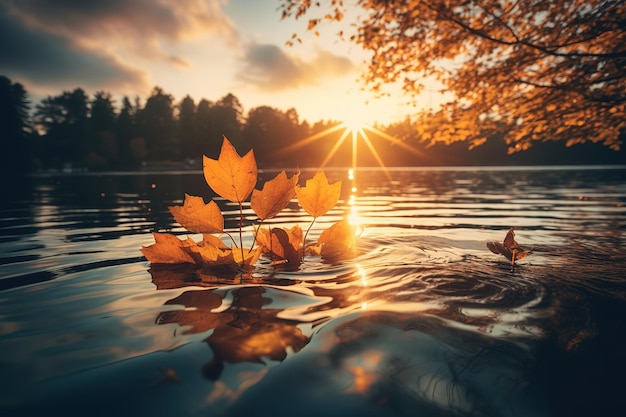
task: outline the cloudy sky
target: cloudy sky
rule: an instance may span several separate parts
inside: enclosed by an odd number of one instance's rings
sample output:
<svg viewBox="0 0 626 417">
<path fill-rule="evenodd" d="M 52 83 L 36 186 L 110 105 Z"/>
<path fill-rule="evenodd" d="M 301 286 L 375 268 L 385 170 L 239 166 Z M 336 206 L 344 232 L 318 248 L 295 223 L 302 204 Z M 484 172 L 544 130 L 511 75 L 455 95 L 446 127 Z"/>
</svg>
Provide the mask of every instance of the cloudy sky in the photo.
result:
<svg viewBox="0 0 626 417">
<path fill-rule="evenodd" d="M 81 87 L 89 94 L 104 90 L 118 97 L 139 95 L 144 101 L 154 86 L 160 86 L 178 102 L 188 93 L 197 103 L 202 97 L 214 101 L 229 93 L 237 95 L 247 112 L 252 107 L 267 105 L 283 110 L 294 106 L 302 118 L 312 122 L 322 119 L 342 120 L 356 114 L 385 123 L 401 119 L 412 110 L 405 105 L 406 99 L 392 89 L 392 97 L 376 101 L 362 91 L 358 78 L 368 54 L 352 44 L 339 41 L 335 35 L 341 28 L 337 25 L 323 27 L 320 38 L 306 31 L 306 21 L 280 20 L 279 0 L 4 0 L 0 4 L 0 73 L 23 85 L 34 99 Z M 302 42 L 290 47 L 285 44 L 296 31 L 301 35 Z"/>
</svg>

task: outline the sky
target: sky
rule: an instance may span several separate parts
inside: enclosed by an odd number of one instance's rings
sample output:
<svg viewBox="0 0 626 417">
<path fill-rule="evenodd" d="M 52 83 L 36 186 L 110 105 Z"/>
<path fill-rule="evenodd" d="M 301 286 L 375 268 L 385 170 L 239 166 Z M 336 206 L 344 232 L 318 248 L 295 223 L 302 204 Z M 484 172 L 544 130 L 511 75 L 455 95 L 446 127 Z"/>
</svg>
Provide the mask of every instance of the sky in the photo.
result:
<svg viewBox="0 0 626 417">
<path fill-rule="evenodd" d="M 91 96 L 98 91 L 111 92 L 119 106 L 122 96 L 147 98 L 156 85 L 173 96 L 176 103 L 189 94 L 197 104 L 202 97 L 214 102 L 230 92 L 238 97 L 246 112 L 252 108 L 267 105 L 283 111 L 294 107 L 303 121 L 363 119 L 363 123 L 389 123 L 401 120 L 415 110 L 406 105 L 407 100 L 394 85 L 389 88 L 390 96 L 378 100 L 365 90 L 359 78 L 369 54 L 350 42 L 340 40 L 335 34 L 349 23 L 321 25 L 320 36 L 306 30 L 306 20 L 282 19 L 277 0 L 4 0 L 0 4 L 0 74 L 22 84 L 35 102 L 47 96 L 53 96 L 81 87 Z M 297 32 L 303 41 L 290 46 L 285 44 Z M 358 12 L 355 7 L 349 7 L 347 20 Z M 437 102 L 434 96 L 424 100 L 424 106 Z"/>
</svg>

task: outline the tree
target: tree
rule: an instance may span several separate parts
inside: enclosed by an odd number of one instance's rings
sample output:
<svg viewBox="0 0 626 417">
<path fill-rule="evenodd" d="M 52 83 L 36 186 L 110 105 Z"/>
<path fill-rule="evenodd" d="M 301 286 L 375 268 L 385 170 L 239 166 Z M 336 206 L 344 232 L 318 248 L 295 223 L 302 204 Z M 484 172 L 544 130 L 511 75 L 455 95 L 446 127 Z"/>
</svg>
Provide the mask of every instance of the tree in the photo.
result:
<svg viewBox="0 0 626 417">
<path fill-rule="evenodd" d="M 356 31 L 348 38 L 372 53 L 364 79 L 374 91 L 381 92 L 386 84 L 399 82 L 414 99 L 424 88 L 423 79 L 433 78 L 441 81 L 444 90 L 454 94 L 454 99 L 429 115 L 420 132 L 425 140 L 450 142 L 468 139 L 474 145 L 482 144 L 490 134 L 505 132 L 510 152 L 528 149 L 534 141 L 564 140 L 569 145 L 588 141 L 600 143 L 616 150 L 621 146 L 626 124 L 626 2 L 611 0 L 557 0 L 553 1 L 481 0 L 412 0 L 408 1 L 358 0 L 363 15 L 357 18 Z M 343 20 L 345 9 L 341 0 L 327 3 L 293 0 L 281 0 L 283 18 L 309 16 L 308 30 L 314 30 L 322 20 L 337 21 Z"/>
<path fill-rule="evenodd" d="M 247 150 L 248 145 L 242 143 L 241 132 L 241 127 L 243 120 L 243 107 L 238 98 L 231 93 L 229 93 L 217 101 L 211 109 L 212 118 L 215 123 L 215 130 L 209 140 L 212 143 L 221 144 L 223 136 L 226 136 L 236 148 L 243 151 Z"/>
<path fill-rule="evenodd" d="M 198 139 L 199 148 L 195 157 L 200 159 L 202 155 L 218 158 L 220 148 L 217 144 L 222 144 L 217 140 L 221 140 L 221 136 L 214 139 L 210 139 L 215 137 L 216 123 L 212 113 L 213 103 L 205 99 L 201 99 L 197 106 L 195 118 L 196 122 L 196 132 Z"/>
<path fill-rule="evenodd" d="M 90 140 L 88 158 L 87 164 L 89 168 L 94 168 L 101 169 L 118 163 L 119 155 L 118 145 L 115 134 L 116 116 L 113 100 L 110 93 L 100 91 L 95 94 L 93 99 L 90 104 L 89 131 Z"/>
<path fill-rule="evenodd" d="M 147 154 L 148 159 L 161 161 L 178 159 L 179 153 L 178 139 L 175 134 L 175 123 L 173 101 L 173 97 L 165 92 L 159 87 L 154 87 L 151 96 L 147 99 L 145 107 L 138 114 L 139 126 L 146 142 Z"/>
<path fill-rule="evenodd" d="M 65 91 L 61 95 L 53 97 L 49 96 L 38 105 L 34 116 L 35 124 L 45 133 L 44 137 L 46 157 L 45 164 L 51 167 L 59 168 L 61 166 L 80 166 L 84 164 L 84 159 L 87 154 L 87 125 L 89 108 L 88 107 L 88 97 L 81 88 L 77 88 L 72 91 Z"/>
<path fill-rule="evenodd" d="M 184 158 L 198 159 L 201 156 L 199 142 L 197 133 L 196 112 L 196 107 L 193 99 L 188 95 L 183 98 L 178 107 L 179 111 L 178 116 L 178 127 L 179 141 L 181 149 L 181 153 Z"/>
<path fill-rule="evenodd" d="M 18 83 L 14 83 L 8 78 L 4 76 L 0 76 L 0 144 L 3 156 L 0 162 L 0 173 L 5 174 L 27 171 L 28 147 L 27 140 L 29 136 L 28 115 L 30 107 L 26 92 L 22 85 Z"/>
<path fill-rule="evenodd" d="M 120 166 L 124 168 L 132 168 L 137 166 L 139 162 L 143 160 L 146 156 L 145 145 L 145 141 L 139 137 L 136 117 L 140 107 L 140 103 L 138 97 L 134 106 L 129 98 L 125 96 L 122 101 L 122 107 L 116 121 L 115 133 L 120 162 Z"/>
</svg>

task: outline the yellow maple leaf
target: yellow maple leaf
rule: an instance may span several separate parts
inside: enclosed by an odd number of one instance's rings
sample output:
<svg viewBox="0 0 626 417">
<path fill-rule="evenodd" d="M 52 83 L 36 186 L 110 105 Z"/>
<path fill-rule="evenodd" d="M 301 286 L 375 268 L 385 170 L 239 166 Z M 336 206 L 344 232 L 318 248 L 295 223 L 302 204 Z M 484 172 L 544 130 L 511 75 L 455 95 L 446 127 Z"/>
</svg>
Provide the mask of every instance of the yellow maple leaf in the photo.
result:
<svg viewBox="0 0 626 417">
<path fill-rule="evenodd" d="M 341 180 L 329 185 L 327 178 L 323 172 L 319 172 L 311 179 L 307 179 L 305 187 L 296 186 L 296 194 L 300 205 L 307 213 L 316 218 L 325 214 L 336 204 L 339 198 L 341 189 Z"/>
<path fill-rule="evenodd" d="M 189 263 L 196 263 L 195 259 L 189 254 L 185 248 L 191 246 L 193 241 L 189 239 L 183 241 L 174 235 L 166 233 L 159 233 L 153 232 L 153 236 L 155 240 L 154 244 L 147 246 L 142 246 L 141 251 L 142 253 L 151 264 L 166 264 Z"/>
<path fill-rule="evenodd" d="M 240 157 L 233 146 L 225 136 L 218 160 L 211 159 L 206 156 L 203 157 L 203 170 L 205 179 L 208 185 L 220 196 L 232 202 L 240 203 L 246 200 L 256 185 L 258 172 L 253 150 L 251 150 L 242 157 Z"/>
<path fill-rule="evenodd" d="M 178 223 L 192 233 L 219 233 L 223 231 L 224 223 L 224 218 L 217 204 L 213 200 L 206 205 L 202 197 L 192 196 L 185 194 L 184 206 L 172 206 L 167 207 Z"/>
<path fill-rule="evenodd" d="M 319 254 L 325 257 L 338 257 L 347 255 L 352 253 L 354 250 L 356 242 L 356 227 L 348 222 L 347 220 L 342 220 L 335 223 L 330 227 L 322 232 L 317 241 L 317 245 L 319 252 Z"/>
<path fill-rule="evenodd" d="M 299 178 L 299 172 L 288 178 L 285 171 L 281 171 L 275 178 L 266 182 L 261 190 L 253 190 L 250 205 L 253 210 L 261 220 L 265 220 L 275 216 L 286 207 L 289 202 L 295 197 L 295 187 Z"/>
</svg>

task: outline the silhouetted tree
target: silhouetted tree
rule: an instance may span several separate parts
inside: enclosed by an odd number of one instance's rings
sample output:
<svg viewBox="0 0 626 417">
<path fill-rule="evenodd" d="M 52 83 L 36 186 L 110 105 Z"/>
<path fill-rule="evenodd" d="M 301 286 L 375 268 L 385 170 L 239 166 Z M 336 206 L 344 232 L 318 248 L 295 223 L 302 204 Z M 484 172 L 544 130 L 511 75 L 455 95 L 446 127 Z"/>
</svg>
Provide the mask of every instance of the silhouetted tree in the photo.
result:
<svg viewBox="0 0 626 417">
<path fill-rule="evenodd" d="M 626 127 L 626 2 L 609 0 L 570 1 L 442 0 L 416 1 L 358 0 L 362 12 L 355 23 L 356 30 L 349 39 L 372 53 L 365 79 L 375 91 L 380 92 L 386 84 L 401 83 L 408 94 L 419 94 L 424 88 L 424 77 L 437 78 L 443 85 L 443 90 L 453 94 L 453 99 L 419 126 L 418 133 L 427 141 L 448 143 L 467 140 L 480 145 L 491 133 L 505 133 L 510 152 L 527 149 L 537 141 L 562 140 L 569 145 L 589 141 L 617 149 L 621 146 L 620 134 Z M 341 1 L 326 3 L 295 0 L 281 0 L 283 18 L 308 16 L 308 30 L 316 30 L 321 20 L 339 21 L 344 18 L 344 7 Z"/>
<path fill-rule="evenodd" d="M 104 169 L 108 167 L 114 167 L 118 165 L 119 153 L 117 144 L 115 128 L 116 124 L 116 115 L 113 101 L 110 93 L 98 91 L 91 102 L 90 110 L 89 125 L 90 144 L 86 164 L 91 169 Z"/>
<path fill-rule="evenodd" d="M 138 114 L 139 127 L 145 140 L 147 152 L 147 158 L 151 160 L 175 160 L 179 159 L 180 150 L 177 136 L 175 130 L 176 123 L 174 117 L 173 97 L 165 92 L 159 87 L 155 87 L 152 92 L 151 96 L 147 99 L 145 107 Z"/>
<path fill-rule="evenodd" d="M 216 128 L 217 122 L 212 111 L 213 103 L 203 98 L 198 104 L 196 111 L 196 129 L 199 147 L 196 158 L 199 158 L 203 155 L 214 157 L 219 156 L 219 147 L 218 143 L 221 144 L 221 136 L 216 135 Z"/>
<path fill-rule="evenodd" d="M 197 134 L 196 111 L 196 107 L 193 99 L 188 95 L 179 103 L 178 122 L 178 132 L 181 151 L 181 157 L 186 158 L 197 159 L 201 157 L 201 148 L 199 145 L 199 139 Z"/>
<path fill-rule="evenodd" d="M 35 123 L 44 131 L 45 155 L 44 166 L 58 168 L 62 166 L 69 167 L 83 166 L 87 152 L 88 97 L 80 87 L 70 92 L 67 91 L 56 97 L 49 96 L 37 106 L 35 114 Z"/>
<path fill-rule="evenodd" d="M 260 106 L 249 111 L 246 123 L 243 129 L 242 133 L 244 141 L 249 144 L 254 149 L 255 155 L 260 166 L 286 167 L 291 166 L 293 155 L 279 153 L 278 151 L 304 138 L 308 133 L 308 124 L 301 125 L 296 111 L 292 108 L 285 112 L 266 106 Z"/>
<path fill-rule="evenodd" d="M 12 174 L 26 171 L 29 167 L 29 147 L 27 141 L 30 135 L 30 131 L 28 122 L 29 104 L 26 91 L 20 83 L 14 83 L 8 78 L 4 76 L 0 76 L 0 145 L 2 148 L 2 157 L 0 161 L 0 174 Z"/>
<path fill-rule="evenodd" d="M 243 107 L 237 97 L 230 93 L 217 101 L 211 109 L 211 118 L 215 121 L 214 130 L 208 140 L 212 143 L 222 144 L 222 137 L 226 136 L 237 149 L 245 150 L 249 148 L 249 144 L 243 143 L 241 133 L 243 118 Z"/>
<path fill-rule="evenodd" d="M 145 143 L 144 139 L 139 135 L 136 117 L 140 107 L 139 99 L 137 98 L 135 106 L 132 104 L 129 98 L 125 96 L 122 101 L 122 108 L 117 118 L 115 128 L 120 165 L 123 168 L 132 168 L 137 167 L 146 156 Z"/>
</svg>

